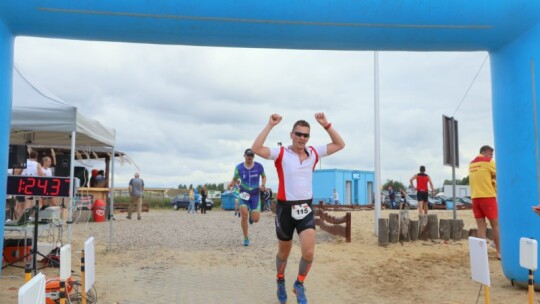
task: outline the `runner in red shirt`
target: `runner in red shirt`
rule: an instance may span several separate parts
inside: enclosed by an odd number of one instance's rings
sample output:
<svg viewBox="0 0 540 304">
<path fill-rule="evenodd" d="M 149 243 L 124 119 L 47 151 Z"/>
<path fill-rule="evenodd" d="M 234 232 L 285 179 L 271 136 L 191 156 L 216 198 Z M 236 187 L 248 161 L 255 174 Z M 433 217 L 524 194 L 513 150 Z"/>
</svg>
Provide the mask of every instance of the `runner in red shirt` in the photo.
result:
<svg viewBox="0 0 540 304">
<path fill-rule="evenodd" d="M 414 185 L 413 181 L 416 180 L 416 189 L 417 193 L 418 205 L 419 214 L 428 214 L 428 199 L 429 195 L 428 188 L 428 182 L 431 189 L 433 195 L 434 191 L 434 187 L 431 178 L 425 172 L 425 166 L 421 165 L 420 168 L 420 173 L 414 175 L 410 180 L 410 184 L 414 189 Z"/>
</svg>

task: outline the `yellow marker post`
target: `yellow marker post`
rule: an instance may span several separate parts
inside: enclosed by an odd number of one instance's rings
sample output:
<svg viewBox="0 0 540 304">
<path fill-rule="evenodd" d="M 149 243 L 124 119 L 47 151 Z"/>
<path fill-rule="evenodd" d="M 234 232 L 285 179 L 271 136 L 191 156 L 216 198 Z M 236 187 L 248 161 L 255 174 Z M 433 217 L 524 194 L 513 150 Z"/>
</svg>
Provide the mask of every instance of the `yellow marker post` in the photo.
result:
<svg viewBox="0 0 540 304">
<path fill-rule="evenodd" d="M 485 285 L 482 286 L 484 286 L 485 296 L 485 304 L 489 304 L 490 302 L 490 290 L 489 286 Z"/>
<path fill-rule="evenodd" d="M 65 304 L 66 302 L 66 293 L 65 282 L 64 280 L 60 280 L 60 291 L 59 298 L 60 304 Z"/>
<path fill-rule="evenodd" d="M 533 270 L 529 269 L 529 277 L 528 288 L 528 292 L 529 304 L 533 304 L 534 302 L 534 275 Z"/>
<path fill-rule="evenodd" d="M 31 267 L 29 263 L 27 263 L 25 267 L 25 282 L 29 282 L 31 280 L 32 276 L 31 271 L 32 273 L 32 271 Z"/>
<path fill-rule="evenodd" d="M 86 304 L 86 297 L 85 278 L 85 265 L 84 250 L 82 250 L 81 265 L 81 279 L 82 289 L 81 293 L 82 297 L 82 304 Z"/>
<path fill-rule="evenodd" d="M 528 270 L 529 274 L 528 283 L 528 304 L 534 304 L 534 272 L 537 268 L 538 254 L 538 245 L 536 240 L 529 238 L 522 237 L 520 240 L 520 266 Z"/>
</svg>

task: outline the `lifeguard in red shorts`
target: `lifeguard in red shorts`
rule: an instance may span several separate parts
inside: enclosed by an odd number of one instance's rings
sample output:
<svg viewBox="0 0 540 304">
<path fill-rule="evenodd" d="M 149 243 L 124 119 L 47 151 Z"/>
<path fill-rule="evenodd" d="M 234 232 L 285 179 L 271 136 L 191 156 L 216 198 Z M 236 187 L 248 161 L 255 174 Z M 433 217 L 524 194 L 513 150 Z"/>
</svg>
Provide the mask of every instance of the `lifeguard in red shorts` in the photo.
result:
<svg viewBox="0 0 540 304">
<path fill-rule="evenodd" d="M 471 191 L 471 195 L 473 203 L 473 211 L 477 224 L 479 238 L 486 238 L 486 234 L 487 224 L 485 219 L 487 218 L 493 231 L 493 238 L 497 252 L 498 259 L 501 259 L 500 251 L 499 232 L 498 214 L 496 182 L 496 170 L 495 163 L 493 159 L 493 155 L 494 149 L 487 145 L 480 147 L 480 154 L 469 164 L 469 176 Z"/>
</svg>

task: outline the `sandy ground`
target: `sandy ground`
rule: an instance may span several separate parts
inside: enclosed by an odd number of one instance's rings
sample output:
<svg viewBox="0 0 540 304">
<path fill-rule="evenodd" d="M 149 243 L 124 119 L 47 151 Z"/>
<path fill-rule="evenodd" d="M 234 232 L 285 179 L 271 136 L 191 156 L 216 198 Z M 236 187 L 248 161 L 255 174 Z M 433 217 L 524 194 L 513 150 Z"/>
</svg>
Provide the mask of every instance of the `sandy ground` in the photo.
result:
<svg viewBox="0 0 540 304">
<path fill-rule="evenodd" d="M 113 229 L 114 242 L 109 250 L 109 223 L 79 223 L 75 225 L 72 244 L 74 279 L 80 272 L 80 250 L 85 239 L 93 235 L 96 239 L 96 287 L 100 303 L 275 303 L 275 260 L 276 244 L 272 213 L 264 213 L 260 221 L 251 228 L 252 246 L 242 247 L 239 220 L 229 211 L 214 210 L 205 215 L 188 215 L 185 211 L 151 210 L 141 221 L 125 219 L 125 214 L 117 214 Z M 384 248 L 377 245 L 377 238 L 374 234 L 374 211 L 354 211 L 352 220 L 353 226 L 352 243 L 346 243 L 344 239 L 318 230 L 315 261 L 305 283 L 309 303 L 477 303 L 479 292 L 480 285 L 470 279 L 468 243 L 465 239 L 459 242 L 425 241 L 390 245 Z M 491 303 L 528 303 L 526 290 L 513 287 L 503 274 L 495 252 L 490 249 L 491 291 Z M 0 280 L 0 303 L 17 303 L 17 290 L 23 283 L 23 270 L 9 267 L 3 270 Z M 296 237 L 286 272 L 290 303 L 296 303 L 291 287 L 297 271 L 300 254 Z M 466 229 L 475 227 L 472 211 L 458 211 L 458 218 L 464 219 Z M 57 269 L 48 268 L 41 270 L 49 277 L 59 274 Z M 436 211 L 440 218 L 452 218 L 452 211 Z M 417 219 L 417 211 L 411 211 L 411 219 Z M 389 211 L 383 209 L 382 216 L 387 218 Z M 483 291 L 478 303 L 484 303 Z"/>
</svg>

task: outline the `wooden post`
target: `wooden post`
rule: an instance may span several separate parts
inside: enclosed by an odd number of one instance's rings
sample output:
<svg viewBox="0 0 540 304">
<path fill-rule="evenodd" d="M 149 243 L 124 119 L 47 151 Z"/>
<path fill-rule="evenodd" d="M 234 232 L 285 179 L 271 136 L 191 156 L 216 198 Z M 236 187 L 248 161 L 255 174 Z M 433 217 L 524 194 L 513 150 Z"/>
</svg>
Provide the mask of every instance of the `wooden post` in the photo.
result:
<svg viewBox="0 0 540 304">
<path fill-rule="evenodd" d="M 462 219 L 458 219 L 454 220 L 450 220 L 452 221 L 452 227 L 451 238 L 453 241 L 457 241 L 461 240 L 463 233 L 463 231 L 464 223 Z"/>
<path fill-rule="evenodd" d="M 423 240 L 427 240 L 428 238 L 428 233 L 427 229 L 428 217 L 425 215 L 419 215 L 419 231 L 418 238 Z"/>
<path fill-rule="evenodd" d="M 470 231 L 466 229 L 464 229 L 463 228 L 462 233 L 461 239 L 468 239 L 468 238 L 470 235 Z"/>
<path fill-rule="evenodd" d="M 408 242 L 410 240 L 409 235 L 409 222 L 410 224 L 409 211 L 407 210 L 401 210 L 399 211 L 400 233 L 399 240 L 402 241 L 406 241 Z"/>
<path fill-rule="evenodd" d="M 389 227 L 390 235 L 389 240 L 390 238 L 390 243 L 397 243 L 399 239 L 399 215 L 396 213 L 392 213 L 390 214 L 389 215 Z"/>
<path fill-rule="evenodd" d="M 352 232 L 352 219 L 351 212 L 347 212 L 346 215 L 346 242 L 351 242 Z"/>
<path fill-rule="evenodd" d="M 440 219 L 439 229 L 440 239 L 447 241 L 450 239 L 451 231 L 451 220 L 449 219 Z"/>
<path fill-rule="evenodd" d="M 477 229 L 473 228 L 474 229 L 470 229 L 469 234 L 469 236 L 478 237 L 478 233 Z"/>
<path fill-rule="evenodd" d="M 82 304 L 86 304 L 87 303 L 86 298 L 86 293 L 85 288 L 86 290 L 85 273 L 85 263 L 84 250 L 82 250 L 81 265 L 81 285 Z"/>
<path fill-rule="evenodd" d="M 409 235 L 410 241 L 414 241 L 418 240 L 419 232 L 418 233 L 418 228 L 419 224 L 418 221 L 412 220 L 409 223 Z"/>
<path fill-rule="evenodd" d="M 379 230 L 378 237 L 378 245 L 381 246 L 387 246 L 389 243 L 389 226 L 388 219 L 380 218 L 379 217 L 378 224 L 378 232 Z"/>
<path fill-rule="evenodd" d="M 433 240 L 438 238 L 439 229 L 438 228 L 438 219 L 437 214 L 429 214 L 428 217 L 428 237 Z"/>
</svg>

